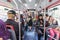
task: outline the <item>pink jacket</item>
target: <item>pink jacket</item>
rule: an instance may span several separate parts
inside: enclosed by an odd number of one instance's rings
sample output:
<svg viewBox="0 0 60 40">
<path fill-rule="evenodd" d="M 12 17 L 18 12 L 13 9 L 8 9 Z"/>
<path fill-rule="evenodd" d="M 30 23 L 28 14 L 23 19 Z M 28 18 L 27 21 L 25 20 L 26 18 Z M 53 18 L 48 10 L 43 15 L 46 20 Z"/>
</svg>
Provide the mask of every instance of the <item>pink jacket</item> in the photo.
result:
<svg viewBox="0 0 60 40">
<path fill-rule="evenodd" d="M 53 29 L 51 28 L 49 28 L 49 32 L 50 36 L 48 39 L 48 40 L 52 40 L 52 38 L 53 38 L 55 34 L 53 33 L 55 33 Z"/>
</svg>

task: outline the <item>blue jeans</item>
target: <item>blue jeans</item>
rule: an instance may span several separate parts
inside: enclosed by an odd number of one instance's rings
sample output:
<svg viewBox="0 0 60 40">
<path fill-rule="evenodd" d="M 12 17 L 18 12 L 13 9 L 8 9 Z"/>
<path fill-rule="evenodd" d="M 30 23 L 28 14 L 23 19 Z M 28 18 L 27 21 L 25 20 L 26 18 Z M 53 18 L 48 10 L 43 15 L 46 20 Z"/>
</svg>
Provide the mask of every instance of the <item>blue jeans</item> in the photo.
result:
<svg viewBox="0 0 60 40">
<path fill-rule="evenodd" d="M 38 36 L 37 33 L 31 32 L 25 32 L 24 35 L 24 40 L 38 40 Z"/>
</svg>

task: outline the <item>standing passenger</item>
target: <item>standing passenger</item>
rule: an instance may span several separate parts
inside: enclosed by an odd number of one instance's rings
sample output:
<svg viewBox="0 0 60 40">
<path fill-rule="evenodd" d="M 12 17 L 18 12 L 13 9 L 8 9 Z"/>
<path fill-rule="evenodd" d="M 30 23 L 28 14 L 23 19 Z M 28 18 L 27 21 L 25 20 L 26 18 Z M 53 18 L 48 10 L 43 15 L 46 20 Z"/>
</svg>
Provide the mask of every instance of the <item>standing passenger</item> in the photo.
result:
<svg viewBox="0 0 60 40">
<path fill-rule="evenodd" d="M 17 38 L 17 40 L 19 40 L 19 27 L 17 22 L 15 22 L 15 18 L 16 12 L 13 10 L 9 10 L 7 14 L 8 16 L 8 18 L 6 22 L 6 25 L 12 25 L 14 27 Z"/>
<path fill-rule="evenodd" d="M 38 40 L 37 31 L 36 33 L 35 27 L 33 27 L 32 17 L 30 15 L 29 18 L 27 25 L 28 25 L 25 30 L 24 33 L 24 40 Z"/>
<path fill-rule="evenodd" d="M 44 29 L 43 30 L 44 24 L 43 15 L 41 14 L 39 14 L 38 19 L 36 23 L 38 35 L 38 40 L 41 40 L 41 37 L 43 37 Z"/>
<path fill-rule="evenodd" d="M 23 14 L 20 14 L 20 19 L 21 25 L 20 23 L 21 27 L 21 40 L 23 39 L 24 29 L 24 25 Z"/>
</svg>

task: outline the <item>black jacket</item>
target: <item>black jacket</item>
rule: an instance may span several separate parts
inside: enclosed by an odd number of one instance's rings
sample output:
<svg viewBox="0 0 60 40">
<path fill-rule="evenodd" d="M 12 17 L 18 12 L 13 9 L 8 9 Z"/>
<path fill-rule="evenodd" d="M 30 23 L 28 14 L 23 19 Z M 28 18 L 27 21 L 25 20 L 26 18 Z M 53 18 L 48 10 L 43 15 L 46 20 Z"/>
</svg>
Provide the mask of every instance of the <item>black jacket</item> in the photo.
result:
<svg viewBox="0 0 60 40">
<path fill-rule="evenodd" d="M 18 23 L 13 20 L 9 19 L 7 19 L 6 24 L 7 25 L 12 25 L 14 28 L 16 35 L 17 36 L 19 36 L 19 27 Z"/>
</svg>

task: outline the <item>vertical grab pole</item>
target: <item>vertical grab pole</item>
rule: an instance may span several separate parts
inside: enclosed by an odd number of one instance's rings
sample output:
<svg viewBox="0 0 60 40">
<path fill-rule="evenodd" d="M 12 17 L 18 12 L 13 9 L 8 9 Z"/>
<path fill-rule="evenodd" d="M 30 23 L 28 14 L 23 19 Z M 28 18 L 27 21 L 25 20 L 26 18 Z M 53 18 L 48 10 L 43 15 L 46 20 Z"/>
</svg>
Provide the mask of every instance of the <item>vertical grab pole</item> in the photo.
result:
<svg viewBox="0 0 60 40">
<path fill-rule="evenodd" d="M 46 11 L 45 13 L 46 10 L 44 8 L 44 40 L 45 38 L 45 21 L 46 23 L 45 19 L 45 15 Z"/>
<path fill-rule="evenodd" d="M 45 34 L 46 26 L 45 28 L 46 23 L 45 25 L 46 21 L 45 18 L 46 12 L 46 8 L 44 8 L 44 40 L 45 40 Z M 47 3 L 46 2 L 44 6 L 46 6 Z"/>
<path fill-rule="evenodd" d="M 21 40 L 21 31 L 20 20 L 20 10 L 18 10 L 19 14 L 18 13 L 19 25 L 19 40 Z"/>
</svg>

